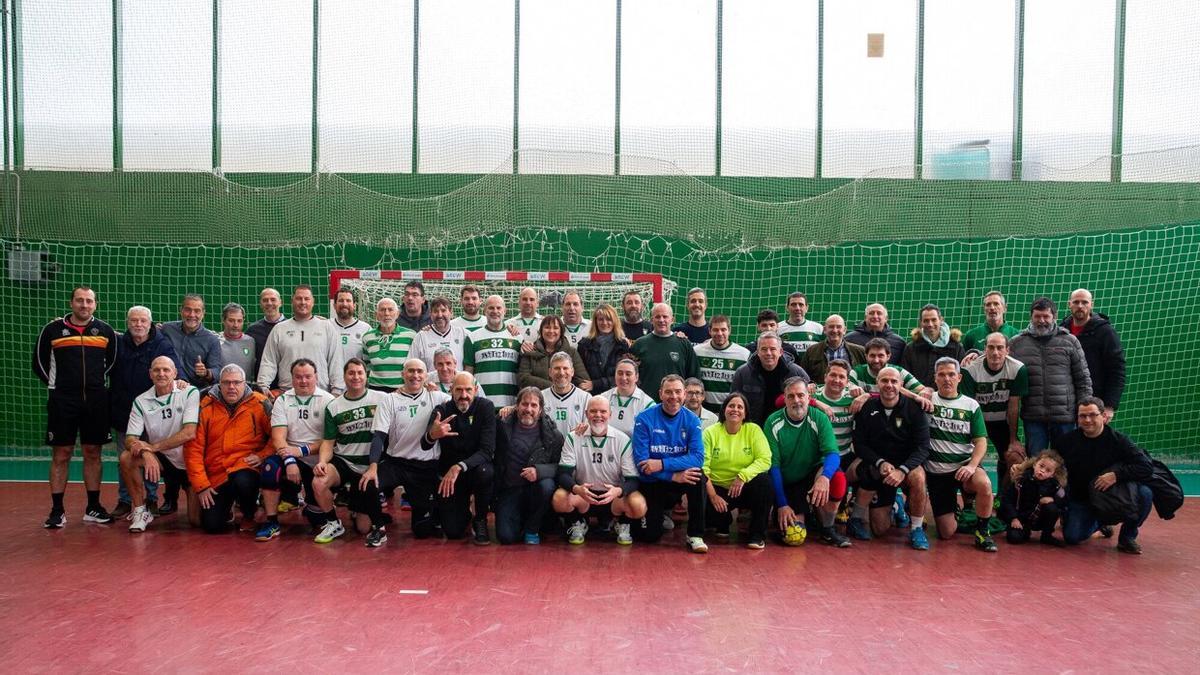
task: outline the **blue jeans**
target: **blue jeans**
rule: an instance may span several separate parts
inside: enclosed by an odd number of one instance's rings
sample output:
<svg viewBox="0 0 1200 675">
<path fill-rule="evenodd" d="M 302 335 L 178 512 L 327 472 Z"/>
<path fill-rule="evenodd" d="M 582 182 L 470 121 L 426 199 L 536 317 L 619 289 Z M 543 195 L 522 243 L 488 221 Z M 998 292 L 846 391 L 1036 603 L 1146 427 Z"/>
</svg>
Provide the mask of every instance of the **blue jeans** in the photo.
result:
<svg viewBox="0 0 1200 675">
<path fill-rule="evenodd" d="M 520 542 L 524 533 L 540 533 L 542 521 L 549 507 L 556 485 L 552 478 L 544 478 L 519 486 L 502 488 L 496 496 L 495 517 L 497 539 L 502 544 L 511 544 Z"/>
<path fill-rule="evenodd" d="M 1052 439 L 1075 430 L 1077 426 L 1075 423 L 1066 423 L 1046 422 L 1023 419 L 1026 438 L 1026 451 L 1028 456 L 1032 457 L 1037 455 L 1043 450 L 1050 446 Z"/>
<path fill-rule="evenodd" d="M 1063 525 L 1063 537 L 1067 544 L 1077 544 L 1087 540 L 1100 526 L 1088 503 L 1084 502 L 1070 501 Z M 1139 528 L 1149 516 L 1153 503 L 1153 493 L 1147 486 L 1139 484 L 1137 497 L 1138 513 L 1136 519 L 1123 522 L 1119 535 L 1119 542 L 1135 541 L 1139 533 Z"/>
<path fill-rule="evenodd" d="M 146 494 L 145 498 L 147 503 L 157 501 L 158 483 L 144 478 L 144 483 Z M 130 504 L 132 499 L 123 481 L 123 477 L 118 473 L 118 501 L 126 504 Z"/>
</svg>

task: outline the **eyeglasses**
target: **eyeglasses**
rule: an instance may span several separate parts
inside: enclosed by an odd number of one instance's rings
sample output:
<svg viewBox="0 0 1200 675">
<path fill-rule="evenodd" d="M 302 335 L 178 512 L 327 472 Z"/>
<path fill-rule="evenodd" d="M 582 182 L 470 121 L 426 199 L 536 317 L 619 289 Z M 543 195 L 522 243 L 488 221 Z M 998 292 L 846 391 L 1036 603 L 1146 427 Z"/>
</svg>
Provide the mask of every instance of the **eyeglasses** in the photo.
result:
<svg viewBox="0 0 1200 675">
<path fill-rule="evenodd" d="M 220 382 L 221 386 L 236 386 L 244 384 L 246 380 L 221 380 Z"/>
</svg>

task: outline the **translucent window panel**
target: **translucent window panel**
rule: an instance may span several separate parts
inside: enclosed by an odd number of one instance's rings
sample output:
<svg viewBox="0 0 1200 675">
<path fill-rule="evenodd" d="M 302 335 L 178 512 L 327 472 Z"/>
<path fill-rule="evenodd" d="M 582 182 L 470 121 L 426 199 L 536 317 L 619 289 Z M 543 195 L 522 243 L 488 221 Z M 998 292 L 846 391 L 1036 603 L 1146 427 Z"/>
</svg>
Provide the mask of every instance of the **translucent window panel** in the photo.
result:
<svg viewBox="0 0 1200 675">
<path fill-rule="evenodd" d="M 325 169 L 336 172 L 406 172 L 411 170 L 412 126 L 412 67 L 413 1 L 379 0 L 322 2 L 320 19 L 319 96 L 320 165 Z"/>
<path fill-rule="evenodd" d="M 693 0 L 625 0 L 622 5 L 621 154 L 643 156 L 674 163 L 680 170 L 692 175 L 711 175 L 715 170 L 716 3 Z M 638 162 L 638 172 L 668 173 L 673 171 L 668 163 Z"/>
<path fill-rule="evenodd" d="M 928 178 L 979 178 L 1010 179 L 1013 117 L 1014 41 L 1015 9 L 1013 0 L 995 0 L 983 3 L 965 2 L 958 0 L 926 0 L 925 22 L 923 175 Z"/>
<path fill-rule="evenodd" d="M 816 111 L 817 29 L 817 3 L 813 0 L 767 0 L 758 2 L 724 4 L 722 103 L 722 173 L 728 175 L 791 176 L 813 176 L 814 170 Z"/>
<path fill-rule="evenodd" d="M 221 62 L 220 83 L 221 101 L 222 167 L 223 171 L 309 171 L 311 166 L 312 64 L 312 5 L 291 0 L 257 0 L 253 2 L 223 2 L 221 8 Z"/>
<path fill-rule="evenodd" d="M 823 176 L 832 177 L 859 177 L 874 171 L 892 177 L 912 177 L 914 162 L 914 95 L 916 4 L 910 0 L 845 0 L 825 4 L 825 44 Z M 868 34 L 884 34 L 883 56 L 870 59 L 867 55 Z"/>
<path fill-rule="evenodd" d="M 523 0 L 521 4 L 519 139 L 521 147 L 567 151 L 546 156 L 548 161 L 534 161 L 538 155 L 522 154 L 519 168 L 520 172 L 612 173 L 615 117 L 615 0 Z"/>
<path fill-rule="evenodd" d="M 206 170 L 211 168 L 212 112 L 212 8 L 207 2 L 162 3 L 145 0 L 126 0 L 123 4 L 122 56 L 123 104 L 123 152 L 125 169 L 166 170 Z"/>
<path fill-rule="evenodd" d="M 88 169 L 112 169 L 112 17 L 110 0 L 65 0 L 53 2 L 21 3 L 23 54 L 23 104 L 25 143 L 24 164 L 30 167 Z"/>
<path fill-rule="evenodd" d="M 1200 163 L 1195 149 L 1158 153 L 1152 151 L 1200 145 L 1200 15 L 1193 0 L 1132 0 L 1127 4 L 1124 97 L 1122 179 L 1128 181 L 1200 181 Z M 1128 153 L 1153 153 L 1134 156 Z"/>
<path fill-rule="evenodd" d="M 460 0 L 453 2 L 425 2 L 421 3 L 418 97 L 419 171 L 425 173 L 490 172 L 494 170 L 511 170 L 513 124 L 514 3 L 494 0 Z"/>
<path fill-rule="evenodd" d="M 1025 19 L 1023 178 L 1035 180 L 1108 180 L 1110 175 L 1113 70 L 1114 4 L 1084 0 L 1027 0 Z"/>
</svg>

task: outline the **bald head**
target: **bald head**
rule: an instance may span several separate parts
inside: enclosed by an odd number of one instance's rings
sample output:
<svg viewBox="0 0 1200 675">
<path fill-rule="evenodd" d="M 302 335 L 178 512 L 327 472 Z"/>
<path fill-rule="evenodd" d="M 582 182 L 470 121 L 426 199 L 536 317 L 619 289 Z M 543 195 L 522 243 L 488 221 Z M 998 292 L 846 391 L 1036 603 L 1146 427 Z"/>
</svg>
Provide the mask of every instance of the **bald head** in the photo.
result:
<svg viewBox="0 0 1200 675">
<path fill-rule="evenodd" d="M 828 346 L 834 348 L 840 347 L 845 336 L 846 332 L 846 325 L 845 321 L 840 315 L 832 314 L 825 320 L 824 327 L 824 334 Z"/>
<path fill-rule="evenodd" d="M 595 396 L 590 399 L 586 407 L 586 415 L 590 431 L 593 435 L 600 436 L 607 434 L 608 424 L 611 413 L 611 407 L 608 399 L 602 396 Z"/>
<path fill-rule="evenodd" d="M 158 356 L 151 363 L 149 371 L 150 378 L 155 388 L 157 395 L 164 395 L 170 392 L 174 387 L 174 383 L 177 373 L 174 361 L 170 357 L 164 356 Z"/>
<path fill-rule="evenodd" d="M 504 321 L 506 310 L 504 299 L 498 295 L 491 295 L 486 298 L 484 305 L 484 312 L 488 329 L 492 331 L 496 331 L 500 329 Z"/>
<path fill-rule="evenodd" d="M 417 393 L 424 385 L 427 377 L 426 366 L 423 360 L 418 358 L 409 358 L 404 363 L 403 371 L 404 385 L 403 389 L 408 393 Z"/>
<path fill-rule="evenodd" d="M 665 303 L 657 303 L 653 305 L 651 312 L 651 321 L 654 334 L 664 337 L 671 334 L 670 328 L 674 318 L 673 311 L 669 305 Z"/>
<path fill-rule="evenodd" d="M 476 393 L 476 385 L 474 376 L 470 373 L 464 372 L 459 372 L 453 377 L 451 388 L 451 396 L 458 410 L 465 413 L 469 408 L 475 397 Z"/>
<path fill-rule="evenodd" d="M 1084 325 L 1091 319 L 1093 308 L 1093 297 L 1091 292 L 1086 289 L 1081 288 L 1072 292 L 1069 298 L 1069 308 L 1072 316 L 1072 320 L 1075 325 L 1080 326 Z"/>
</svg>

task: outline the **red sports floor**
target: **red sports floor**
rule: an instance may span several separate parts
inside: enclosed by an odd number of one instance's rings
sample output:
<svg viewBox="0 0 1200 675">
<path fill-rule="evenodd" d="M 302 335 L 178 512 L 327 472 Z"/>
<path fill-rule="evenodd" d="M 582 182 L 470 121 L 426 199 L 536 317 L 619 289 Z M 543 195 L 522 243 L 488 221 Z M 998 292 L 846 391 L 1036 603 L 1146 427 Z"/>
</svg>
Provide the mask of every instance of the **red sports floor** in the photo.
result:
<svg viewBox="0 0 1200 675">
<path fill-rule="evenodd" d="M 685 553 L 678 527 L 667 544 L 626 548 L 598 539 L 576 548 L 555 539 L 537 547 L 415 541 L 406 533 L 407 515 L 389 529 L 389 541 L 383 549 L 369 549 L 352 533 L 324 547 L 312 543 L 298 514 L 284 515 L 284 537 L 258 544 L 248 535 L 205 536 L 172 516 L 158 519 L 140 536 L 119 525 L 84 525 L 80 519 L 84 496 L 76 484 L 67 492 L 68 526 L 59 532 L 40 529 L 50 503 L 45 484 L 0 484 L 0 558 L 6 583 L 0 597 L 5 672 L 380 672 L 709 672 L 1117 672 L 1194 673 L 1200 670 L 1200 510 L 1190 502 L 1172 522 L 1151 517 L 1141 535 L 1145 556 L 1120 554 L 1104 539 L 1065 551 L 1037 545 L 1005 546 L 994 556 L 975 551 L 965 536 L 922 553 L 912 551 L 898 535 L 838 551 L 812 542 L 797 550 L 772 545 L 760 552 L 714 541 L 706 557 Z M 105 485 L 105 505 L 113 506 L 115 488 Z"/>
</svg>

